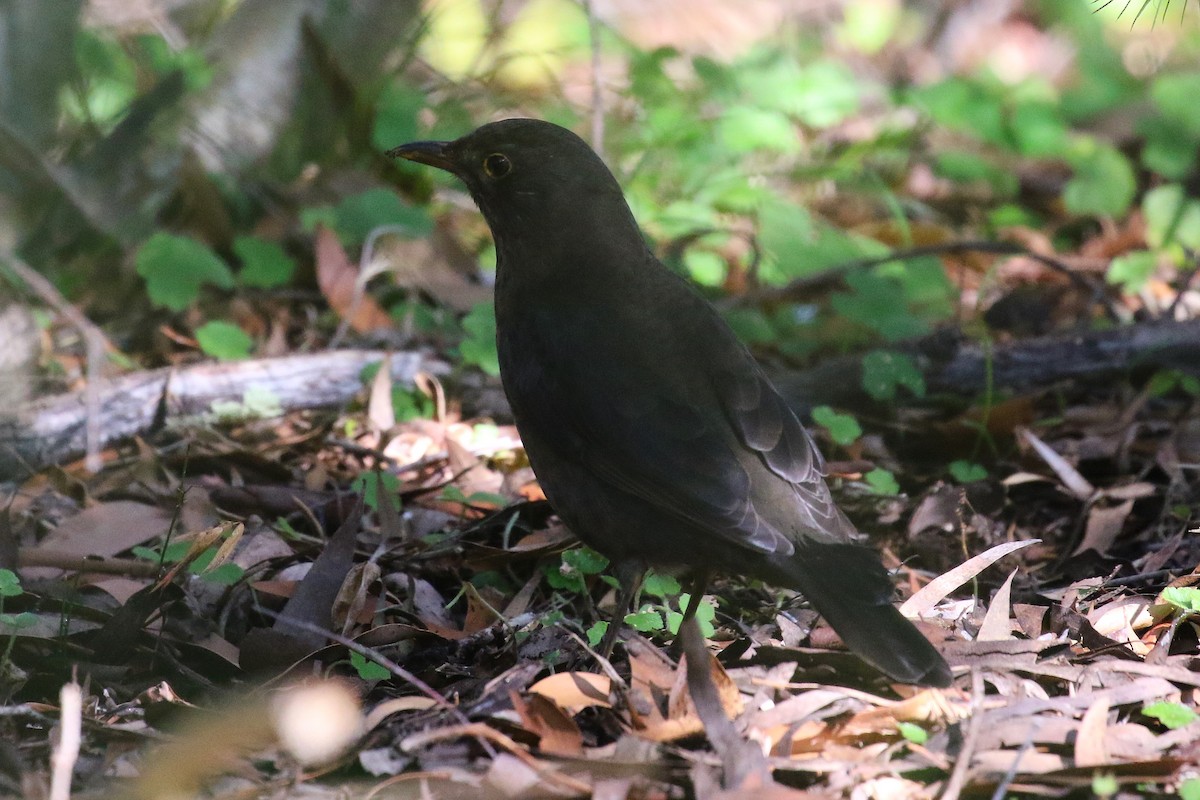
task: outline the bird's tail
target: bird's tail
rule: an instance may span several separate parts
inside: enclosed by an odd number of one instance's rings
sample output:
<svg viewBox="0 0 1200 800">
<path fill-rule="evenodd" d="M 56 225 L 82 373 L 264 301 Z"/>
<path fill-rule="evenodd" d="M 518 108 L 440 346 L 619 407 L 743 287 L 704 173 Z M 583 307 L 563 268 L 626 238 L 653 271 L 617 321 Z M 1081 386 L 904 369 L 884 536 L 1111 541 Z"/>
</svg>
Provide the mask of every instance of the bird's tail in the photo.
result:
<svg viewBox="0 0 1200 800">
<path fill-rule="evenodd" d="M 772 560 L 769 568 L 774 577 L 762 576 L 772 582 L 798 589 L 837 633 L 852 651 L 895 680 L 909 684 L 942 687 L 950 685 L 952 676 L 948 665 L 925 637 L 892 604 L 893 585 L 874 550 L 852 544 L 809 543 L 798 547 L 794 555 L 786 559 Z"/>
</svg>

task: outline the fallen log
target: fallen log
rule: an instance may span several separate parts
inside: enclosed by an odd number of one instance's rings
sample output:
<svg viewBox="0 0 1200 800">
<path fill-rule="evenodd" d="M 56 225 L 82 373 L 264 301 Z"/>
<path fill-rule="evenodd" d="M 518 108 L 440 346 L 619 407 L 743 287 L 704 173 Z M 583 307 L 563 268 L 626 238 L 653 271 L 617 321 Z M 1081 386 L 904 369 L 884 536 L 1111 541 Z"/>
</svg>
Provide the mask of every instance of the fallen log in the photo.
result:
<svg viewBox="0 0 1200 800">
<path fill-rule="evenodd" d="M 1032 391 L 1067 382 L 1102 382 L 1124 377 L 1137 370 L 1174 369 L 1200 375 L 1200 319 L 1183 322 L 1144 323 L 1105 330 L 1043 336 L 989 347 L 951 333 L 894 349 L 911 354 L 921 371 L 930 395 L 955 396 L 969 400 L 987 391 L 1010 392 Z M 215 403 L 239 403 L 255 392 L 275 400 L 282 411 L 340 407 L 362 390 L 361 370 L 385 357 L 384 351 L 343 350 L 252 361 L 206 364 L 127 375 L 106 382 L 100 399 L 102 445 L 110 445 L 150 431 L 158 424 L 211 413 Z M 85 447 L 85 406 L 82 392 L 48 397 L 20 406 L 12 418 L 0 414 L 0 481 L 19 479 L 46 466 L 79 458 Z M 872 403 L 863 390 L 861 356 L 848 356 L 829 359 L 807 370 L 777 372 L 772 376 L 784 397 L 800 411 L 822 403 L 856 409 Z M 410 384 L 418 371 L 445 374 L 448 365 L 420 353 L 392 353 L 393 379 Z M 502 417 L 508 413 L 500 393 L 483 386 L 471 406 L 485 405 L 487 413 Z M 896 403 L 912 402 L 902 395 Z"/>
<path fill-rule="evenodd" d="M 955 331 L 937 335 L 917 343 L 888 348 L 911 355 L 922 374 L 929 395 L 955 396 L 971 400 L 989 391 L 1012 393 L 1035 391 L 1066 382 L 1092 383 L 1109 382 L 1144 370 L 1175 369 L 1200 376 L 1200 319 L 1181 322 L 1158 322 L 1137 324 L 1096 331 L 1061 333 L 989 346 L 963 337 Z M 862 387 L 862 356 L 846 356 L 827 360 L 809 369 L 775 373 L 772 378 L 785 398 L 799 410 L 822 404 L 854 408 L 871 403 Z M 908 403 L 902 396 L 895 402 Z"/>
<path fill-rule="evenodd" d="M 368 365 L 381 362 L 389 353 L 371 350 L 339 350 L 277 358 L 217 363 L 207 363 L 128 374 L 104 382 L 99 401 L 101 446 L 108 446 L 148 432 L 163 424 L 214 414 L 221 404 L 250 406 L 267 401 L 282 411 L 343 407 L 363 389 L 362 372 Z M 0 408 L 0 481 L 20 479 L 51 464 L 61 464 L 78 458 L 85 452 L 86 406 L 82 391 L 46 397 L 19 406 L 11 417 Z M 391 369 L 394 381 L 411 384 L 418 371 L 442 375 L 448 368 L 444 363 L 417 352 L 391 353 Z"/>
</svg>

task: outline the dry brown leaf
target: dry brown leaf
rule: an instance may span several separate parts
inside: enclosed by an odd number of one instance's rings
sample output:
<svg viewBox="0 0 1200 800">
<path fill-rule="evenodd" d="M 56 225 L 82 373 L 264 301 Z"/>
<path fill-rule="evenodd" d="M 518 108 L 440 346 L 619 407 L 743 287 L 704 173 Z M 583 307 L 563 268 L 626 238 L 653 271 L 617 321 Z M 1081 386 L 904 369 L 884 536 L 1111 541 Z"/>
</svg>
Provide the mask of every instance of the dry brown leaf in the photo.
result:
<svg viewBox="0 0 1200 800">
<path fill-rule="evenodd" d="M 916 617 L 933 609 L 938 603 L 952 592 L 976 576 L 989 566 L 1005 556 L 1024 548 L 1039 543 L 1040 538 L 1017 542 L 1010 542 L 995 546 L 981 554 L 975 556 L 932 581 L 905 601 L 900 607 L 901 613 L 910 618 Z"/>
<path fill-rule="evenodd" d="M 214 570 L 218 566 L 217 557 L 223 555 L 222 562 L 228 558 L 244 533 L 245 527 L 244 523 L 223 523 L 199 532 L 179 536 L 176 541 L 189 541 L 189 547 L 184 557 L 172 565 L 156 584 L 156 588 L 160 590 L 172 583 L 176 576 L 188 567 L 218 541 L 222 541 L 228 534 L 228 539 L 222 544 L 209 567 Z"/>
<path fill-rule="evenodd" d="M 501 592 L 493 587 L 486 587 L 480 588 L 469 582 L 464 582 L 463 589 L 467 602 L 467 609 L 464 617 L 463 630 L 467 635 L 484 629 L 503 619 L 497 607 L 503 603 L 504 597 Z"/>
<path fill-rule="evenodd" d="M 1062 756 L 1032 749 L 1020 750 L 983 751 L 975 754 L 972 760 L 973 768 L 980 773 L 989 774 L 999 777 L 1012 772 L 1016 774 L 1043 774 L 1063 769 L 1067 764 Z"/>
<path fill-rule="evenodd" d="M 391 363 L 391 354 L 384 358 L 371 383 L 367 407 L 367 417 L 374 429 L 382 433 L 391 430 L 396 424 L 392 390 L 393 386 Z"/>
<path fill-rule="evenodd" d="M 1152 603 L 1148 598 L 1138 597 L 1121 597 L 1094 609 L 1086 616 L 1099 633 L 1112 639 L 1130 645 L 1134 651 L 1140 655 L 1146 655 L 1150 649 L 1137 634 L 1135 630 L 1148 628 L 1155 621 L 1150 611 Z"/>
<path fill-rule="evenodd" d="M 165 534 L 171 525 L 172 513 L 154 506 L 130 501 L 113 501 L 92 506 L 65 520 L 44 537 L 38 546 L 77 556 L 111 556 Z M 26 579 L 58 576 L 62 570 L 48 568 L 30 568 L 22 572 Z"/>
<path fill-rule="evenodd" d="M 341 585 L 333 602 L 330 615 L 330 625 L 344 635 L 348 635 L 358 624 L 369 624 L 374 613 L 377 598 L 369 594 L 370 589 L 381 576 L 380 566 L 372 560 L 353 565 Z"/>
<path fill-rule="evenodd" d="M 958 524 L 960 509 L 963 503 L 963 490 L 959 487 L 948 484 L 943 484 L 926 494 L 912 515 L 908 527 L 908 534 L 912 536 L 931 528 L 948 532 L 955 529 Z"/>
<path fill-rule="evenodd" d="M 768 708 L 747 713 L 741 721 L 743 729 L 748 733 L 792 726 L 804 721 L 835 702 L 847 700 L 852 697 L 845 692 L 834 689 L 813 689 L 792 696 Z"/>
<path fill-rule="evenodd" d="M 1019 431 L 1021 436 L 1050 467 L 1055 473 L 1066 488 L 1079 500 L 1087 500 L 1093 496 L 1096 491 L 1094 486 L 1060 455 L 1027 428 L 1021 428 Z"/>
<path fill-rule="evenodd" d="M 993 597 L 976 637 L 977 641 L 998 641 L 1013 639 L 1010 600 L 1012 583 L 1018 570 L 1014 569 Z"/>
<path fill-rule="evenodd" d="M 1157 736 L 1141 724 L 1118 723 L 1107 726 L 1105 733 L 1105 746 L 1111 762 L 1124 761 L 1137 761 L 1150 760 L 1160 755 L 1171 746 L 1165 737 Z M 1194 736 L 1200 731 L 1192 731 Z"/>
<path fill-rule="evenodd" d="M 540 751 L 546 754 L 570 757 L 581 756 L 583 752 L 583 737 L 578 726 L 567 712 L 551 700 L 539 694 L 531 694 L 527 697 L 523 697 L 513 690 L 510 694 L 514 709 L 521 719 L 522 728 L 538 737 Z"/>
<path fill-rule="evenodd" d="M 1074 746 L 1074 759 L 1076 767 L 1093 767 L 1105 765 L 1109 762 L 1109 754 L 1105 743 L 1110 705 L 1107 697 L 1101 694 L 1092 704 L 1084 714 L 1077 731 Z"/>
<path fill-rule="evenodd" d="M 633 727 L 638 736 L 654 741 L 673 741 L 703 732 L 704 728 L 687 691 L 686 666 L 683 662 L 677 667 L 669 662 L 658 649 L 641 637 L 635 637 L 626 642 L 631 667 L 630 712 Z M 726 714 L 735 719 L 743 710 L 740 691 L 716 659 L 712 657 L 710 677 L 716 687 Z M 661 708 L 665 699 L 666 713 Z"/>
<path fill-rule="evenodd" d="M 525 761 L 509 753 L 499 753 L 492 760 L 484 777 L 485 796 L 513 798 L 552 798 L 578 796 L 566 788 L 549 781 L 544 773 Z"/>
<path fill-rule="evenodd" d="M 966 718 L 968 710 L 960 695 L 949 690 L 924 689 L 904 700 L 866 709 L 856 714 L 842 726 L 840 733 L 849 736 L 860 736 L 871 733 L 891 735 L 895 734 L 898 722 L 908 722 L 922 725 L 951 723 Z"/>
<path fill-rule="evenodd" d="M 368 731 L 372 730 L 382 723 L 385 719 L 393 714 L 409 711 L 424 711 L 436 706 L 436 701 L 426 696 L 406 696 L 404 697 L 390 698 L 379 703 L 366 715 L 364 728 Z"/>
<path fill-rule="evenodd" d="M 1120 536 L 1134 503 L 1133 499 L 1127 499 L 1114 506 L 1106 506 L 1099 502 L 1092 504 L 1089 512 L 1084 536 L 1071 555 L 1078 555 L 1087 550 L 1092 550 L 1099 554 L 1104 555 Z"/>
<path fill-rule="evenodd" d="M 541 695 L 552 701 L 572 715 L 576 714 L 586 708 L 597 707 L 611 708 L 610 696 L 611 690 L 611 681 L 608 677 L 594 673 L 576 672 L 563 672 L 554 674 L 535 683 L 529 688 L 529 692 Z"/>
<path fill-rule="evenodd" d="M 350 260 L 334 232 L 325 226 L 318 226 L 315 237 L 315 255 L 318 286 L 332 309 L 357 332 L 364 333 L 378 329 L 391 327 L 391 318 L 370 295 L 360 292 L 357 286 L 358 268 Z"/>
</svg>

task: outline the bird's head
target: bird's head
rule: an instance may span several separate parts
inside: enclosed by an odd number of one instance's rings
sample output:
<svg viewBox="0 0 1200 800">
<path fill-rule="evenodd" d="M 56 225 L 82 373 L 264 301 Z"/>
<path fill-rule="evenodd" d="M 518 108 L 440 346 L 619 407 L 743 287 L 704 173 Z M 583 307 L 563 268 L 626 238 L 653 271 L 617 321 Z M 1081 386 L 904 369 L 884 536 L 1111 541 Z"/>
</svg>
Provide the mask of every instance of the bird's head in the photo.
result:
<svg viewBox="0 0 1200 800">
<path fill-rule="evenodd" d="M 534 245 L 546 235 L 562 237 L 598 230 L 612 234 L 615 227 L 637 229 L 617 181 L 601 159 L 580 137 L 565 128 L 536 119 L 509 119 L 488 124 L 454 141 L 418 141 L 388 150 L 388 156 L 399 157 L 448 171 L 463 181 L 487 219 L 501 252 L 516 239 Z"/>
</svg>

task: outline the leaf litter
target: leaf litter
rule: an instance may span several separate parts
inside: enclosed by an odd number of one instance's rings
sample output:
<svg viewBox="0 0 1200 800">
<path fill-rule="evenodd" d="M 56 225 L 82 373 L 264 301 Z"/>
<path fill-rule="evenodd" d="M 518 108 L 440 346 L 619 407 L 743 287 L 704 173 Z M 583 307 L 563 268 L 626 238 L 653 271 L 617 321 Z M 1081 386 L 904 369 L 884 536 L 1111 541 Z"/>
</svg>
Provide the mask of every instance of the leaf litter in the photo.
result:
<svg viewBox="0 0 1200 800">
<path fill-rule="evenodd" d="M 30 571 L 3 608 L 8 622 L 25 613 L 44 623 L 13 628 L 7 665 L 10 713 L 21 721 L 15 742 L 28 771 L 11 779 L 34 780 L 50 746 L 44 723 L 56 716 L 58 687 L 85 675 L 80 772 L 88 792 L 161 796 L 163 768 L 216 796 L 350 785 L 380 797 L 404 785 L 431 797 L 675 797 L 686 784 L 698 797 L 775 796 L 926 797 L 1006 791 L 1061 797 L 1112 780 L 1118 793 L 1173 789 L 1195 776 L 1200 728 L 1194 713 L 1200 677 L 1195 616 L 1186 606 L 1197 583 L 1194 533 L 1159 498 L 1162 479 L 1087 478 L 1076 465 L 1121 457 L 1121 443 L 1096 435 L 1080 462 L 1088 428 L 1026 434 L 1031 456 L 994 482 L 1006 498 L 986 515 L 971 510 L 972 488 L 934 482 L 922 497 L 906 500 L 913 542 L 923 530 L 940 529 L 946 541 L 972 541 L 966 550 L 894 565 L 915 591 L 902 606 L 948 658 L 959 680 L 945 691 L 892 685 L 846 652 L 790 593 L 726 580 L 712 587 L 718 611 L 706 672 L 716 704 L 700 705 L 667 627 L 627 635 L 615 664 L 598 663 L 586 634 L 613 602 L 604 573 L 580 573 L 561 554 L 574 543 L 542 502 L 520 500 L 529 476 L 512 432 L 451 417 L 396 424 L 379 389 L 371 391 L 354 449 L 328 444 L 341 421 L 311 413 L 295 414 L 287 447 L 247 426 L 192 438 L 187 450 L 144 450 L 137 483 L 115 481 L 111 471 L 56 484 L 35 477 L 8 499 L 4 537 L 30 554 L 69 546 L 71 558 L 133 565 L 110 592 L 101 570 Z M 336 744 L 305 742 L 306 732 L 325 733 L 339 712 L 324 709 L 289 729 L 271 709 L 286 694 L 325 686 L 347 716 Z M 713 749 L 712 715 L 730 720 L 735 744 L 750 746 L 767 767 L 726 786 L 730 757 Z M 331 488 L 358 475 L 366 503 Z M 36 530 L 45 508 L 64 508 L 48 535 Z M 195 705 L 225 709 L 198 725 Z M 83 508 L 60 490 L 69 484 L 82 490 Z"/>
</svg>

